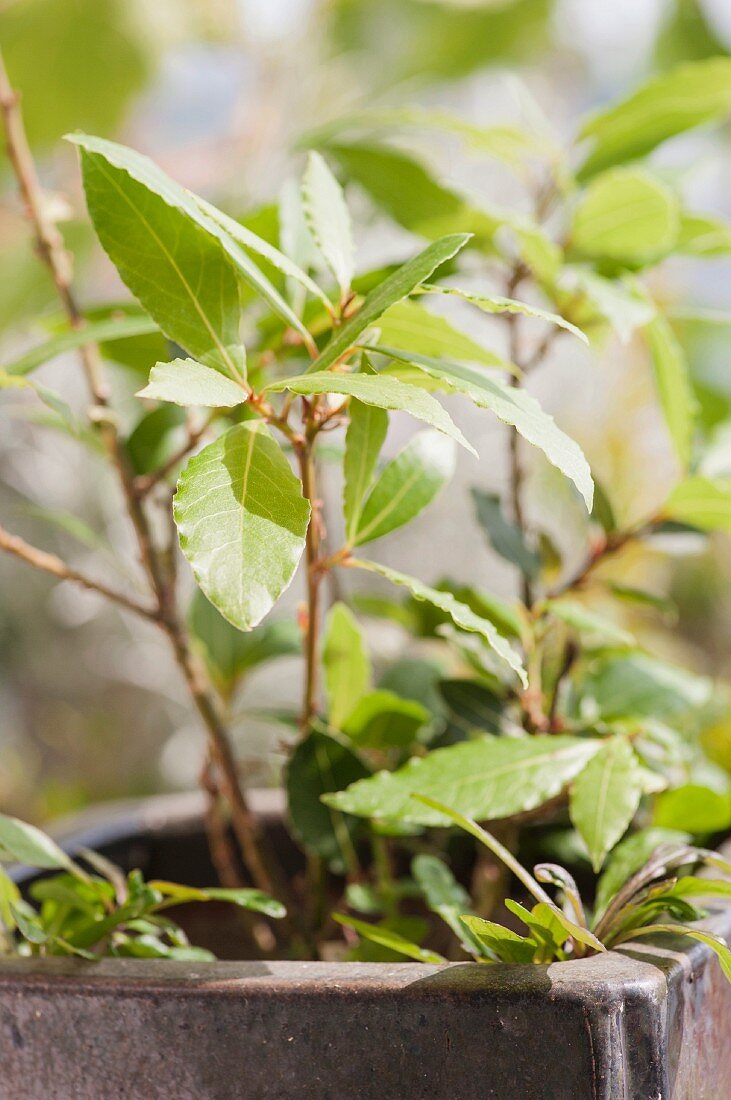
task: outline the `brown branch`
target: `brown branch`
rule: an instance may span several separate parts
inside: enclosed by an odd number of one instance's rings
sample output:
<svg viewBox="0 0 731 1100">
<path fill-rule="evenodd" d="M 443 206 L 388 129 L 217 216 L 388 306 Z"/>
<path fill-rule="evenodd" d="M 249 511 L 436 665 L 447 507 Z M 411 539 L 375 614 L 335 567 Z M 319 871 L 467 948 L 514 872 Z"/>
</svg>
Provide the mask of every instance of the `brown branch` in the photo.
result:
<svg viewBox="0 0 731 1100">
<path fill-rule="evenodd" d="M 0 550 L 10 554 L 39 570 L 53 576 L 62 581 L 69 581 L 97 594 L 131 612 L 155 623 L 159 623 L 159 610 L 155 607 L 148 607 L 108 587 L 102 582 L 98 582 L 74 569 L 57 556 L 31 545 L 22 538 L 7 531 L 4 527 L 0 526 Z"/>
<path fill-rule="evenodd" d="M 205 725 L 211 746 L 221 773 L 221 785 L 231 809 L 233 827 L 247 866 L 256 885 L 268 892 L 272 887 L 272 880 L 262 855 L 258 827 L 250 811 L 239 781 L 228 731 L 221 717 L 214 693 L 205 673 L 193 656 L 177 610 L 173 578 L 168 576 L 153 542 L 149 523 L 140 498 L 123 444 L 119 439 L 113 419 L 91 411 L 92 422 L 98 424 L 111 461 L 116 468 L 130 518 L 135 531 L 140 557 L 158 606 L 159 622 L 170 640 L 175 657 L 194 703 Z M 0 105 L 8 153 L 35 237 L 38 253 L 49 270 L 64 309 L 73 328 L 83 328 L 85 320 L 73 292 L 70 259 L 57 226 L 48 215 L 48 209 L 25 132 L 18 95 L 11 86 L 0 52 Z M 101 360 L 97 345 L 91 343 L 80 347 L 79 353 L 93 402 L 104 410 L 108 404 L 108 394 L 101 371 Z"/>
<path fill-rule="evenodd" d="M 242 885 L 233 847 L 229 842 L 226 820 L 221 807 L 220 792 L 215 776 L 215 766 L 209 754 L 203 767 L 199 782 L 207 796 L 207 805 L 205 813 L 205 826 L 211 858 L 220 882 L 224 887 L 235 888 Z"/>
<path fill-rule="evenodd" d="M 307 612 L 304 641 L 306 666 L 301 719 L 301 730 L 306 730 L 316 709 L 318 678 L 319 597 L 322 572 L 319 559 L 320 537 L 320 519 L 317 498 L 316 472 L 313 454 L 314 437 L 310 436 L 303 447 L 297 450 L 304 496 L 311 501 L 312 512 L 306 538 L 307 594 Z"/>
</svg>

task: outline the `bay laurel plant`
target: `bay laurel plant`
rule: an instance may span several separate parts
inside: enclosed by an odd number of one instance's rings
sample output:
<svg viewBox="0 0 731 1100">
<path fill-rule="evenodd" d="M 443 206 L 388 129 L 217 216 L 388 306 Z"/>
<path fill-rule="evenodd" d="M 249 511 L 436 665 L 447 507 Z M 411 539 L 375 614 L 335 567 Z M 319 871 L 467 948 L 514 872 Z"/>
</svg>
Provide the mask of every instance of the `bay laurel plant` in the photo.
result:
<svg viewBox="0 0 731 1100">
<path fill-rule="evenodd" d="M 3 369 L 2 386 L 28 390 L 49 406 L 55 423 L 109 458 L 119 482 L 148 586 L 144 600 L 119 592 L 0 528 L 1 548 L 62 579 L 96 590 L 165 633 L 209 740 L 203 779 L 211 851 L 224 887 L 239 887 L 242 876 L 289 908 L 277 927 L 279 952 L 343 951 L 331 903 L 370 918 L 340 917 L 352 958 L 441 957 L 422 941 L 438 934 L 422 917 L 428 909 L 443 917 L 455 938 L 444 951 L 519 962 L 578 956 L 697 915 L 689 897 L 728 893 L 717 879 L 700 888 L 692 869 L 714 858 L 689 840 L 722 832 L 731 822 L 729 778 L 704 755 L 699 730 L 725 706 L 724 693 L 709 681 L 648 654 L 614 615 L 596 611 L 592 600 L 667 612 L 660 597 L 611 579 L 611 563 L 628 547 L 672 530 L 698 534 L 731 529 L 731 488 L 696 400 L 685 352 L 653 283 L 654 268 L 680 253 L 709 258 L 731 250 L 731 229 L 719 219 L 686 208 L 672 180 L 647 162 L 656 147 L 682 131 L 725 117 L 731 107 L 731 61 L 716 58 L 672 71 L 581 124 L 568 150 L 548 135 L 502 127 L 477 129 L 444 114 L 369 111 L 313 136 L 302 177 L 284 187 L 280 201 L 237 220 L 181 186 L 144 155 L 104 139 L 75 133 L 88 211 L 102 247 L 136 300 L 83 314 L 57 227 L 49 218 L 8 81 L 0 88 L 11 160 L 67 319 L 46 341 Z M 526 390 L 525 379 L 567 344 L 593 349 L 612 336 L 646 347 L 676 461 L 677 482 L 651 514 L 625 525 L 614 514 L 612 486 L 596 485 L 581 449 Z M 307 856 L 307 882 L 287 876 L 251 813 L 237 768 L 229 724 L 236 692 L 250 669 L 301 648 L 303 669 L 300 711 L 269 710 L 289 731 L 283 777 L 291 832 Z M 435 585 L 381 563 L 369 547 L 418 517 L 449 480 L 460 448 L 474 463 L 476 517 L 494 550 L 514 566 L 521 598 L 513 602 L 450 577 Z M 521 211 L 491 209 L 445 186 L 408 154 L 377 138 L 408 128 L 451 130 L 516 174 L 524 193 Z M 576 571 L 563 566 L 549 533 L 531 524 L 525 470 L 533 460 L 553 467 L 585 519 L 585 561 Z M 347 195 L 356 185 L 417 240 L 402 262 L 363 271 L 357 263 Z M 504 436 L 509 487 L 501 500 L 476 451 L 442 403 L 443 394 L 473 404 Z M 43 361 L 77 347 L 92 397 L 87 426 L 32 374 Z M 416 657 L 376 671 L 363 622 L 387 617 L 443 655 L 441 669 Z M 601 872 L 591 921 L 582 902 L 568 870 L 544 859 L 532 876 L 515 859 L 516 850 L 535 843 L 567 852 L 585 876 Z M 137 421 L 129 428 L 111 407 L 104 360 L 145 376 Z M 502 865 L 537 905 L 507 905 L 529 934 L 499 933 L 492 917 L 511 887 Z M 490 348 L 457 325 L 463 310 L 494 316 L 506 339 Z M 419 429 L 393 458 L 380 460 L 391 416 L 416 420 Z M 296 623 L 271 614 L 301 567 L 306 595 Z M 188 612 L 180 610 L 177 543 L 198 587 Z M 339 466 L 343 507 L 326 509 L 321 482 Z M 156 521 L 161 505 L 174 520 L 174 536 Z M 500 841 L 475 822 L 498 822 Z"/>
</svg>

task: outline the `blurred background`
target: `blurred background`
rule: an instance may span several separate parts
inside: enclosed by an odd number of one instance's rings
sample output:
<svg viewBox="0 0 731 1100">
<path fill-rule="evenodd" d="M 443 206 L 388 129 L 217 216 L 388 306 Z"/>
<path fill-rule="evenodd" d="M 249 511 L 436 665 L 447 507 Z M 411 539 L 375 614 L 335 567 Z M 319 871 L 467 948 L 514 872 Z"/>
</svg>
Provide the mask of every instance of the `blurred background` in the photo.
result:
<svg viewBox="0 0 731 1100">
<path fill-rule="evenodd" d="M 11 79 L 21 92 L 30 141 L 53 201 L 64 205 L 64 233 L 75 254 L 78 286 L 85 306 L 119 299 L 120 288 L 86 221 L 74 151 L 59 139 L 74 128 L 116 138 L 154 156 L 171 175 L 239 215 L 272 198 L 300 167 L 307 133 L 363 105 L 445 107 L 482 126 L 530 120 L 569 141 L 581 114 L 673 63 L 731 52 L 731 4 L 726 0 L 301 0 L 0 0 L 0 39 Z M 101 799 L 190 786 L 200 769 L 203 740 L 164 643 L 153 630 L 8 558 L 0 558 L 0 809 L 39 820 Z M 6 393 L 0 399 L 0 514 L 3 524 L 98 576 L 132 585 L 122 562 L 134 560 L 118 499 L 100 460 L 39 420 L 37 406 Z M 612 487 L 621 520 L 640 518 L 661 501 L 676 472 L 646 362 L 631 345 L 608 344 L 599 356 L 564 342 L 530 385 L 563 428 L 579 440 L 598 476 Z M 678 622 L 636 615 L 631 627 L 659 653 L 717 677 L 731 673 L 730 556 L 728 542 L 721 537 L 686 543 L 670 556 L 646 548 L 623 556 L 617 577 L 673 598 Z M 503 489 L 505 438 L 493 420 L 461 403 L 451 411 L 481 454 L 480 463 L 461 455 L 455 484 L 417 522 L 377 547 L 378 559 L 433 582 L 446 573 L 510 596 L 516 582 L 508 567 L 490 552 L 473 519 L 469 486 Z M 56 309 L 52 287 L 35 257 L 6 161 L 0 163 L 0 363 L 38 342 L 37 317 Z M 289 658 L 250 677 L 235 705 L 239 754 L 252 782 L 272 782 L 277 774 L 277 731 L 243 713 L 272 700 L 281 705 L 297 695 L 298 658 Z M 675 176 L 695 208 L 731 218 L 729 128 L 681 137 L 659 160 Z M 446 181 L 479 203 L 519 204 L 513 177 L 500 166 L 432 135 L 412 147 Z M 731 413 L 727 328 L 689 324 L 682 331 L 707 428 Z M 566 561 L 581 560 L 587 521 L 558 474 L 532 460 L 530 475 L 530 514 L 550 530 Z M 665 265 L 656 294 L 708 308 L 731 309 L 731 260 L 685 261 Z M 376 213 L 355 185 L 350 187 L 362 268 L 404 255 L 410 238 Z M 74 356 L 57 360 L 38 374 L 80 405 L 84 397 Z M 121 368 L 113 377 L 122 416 L 132 425 L 140 414 L 131 380 Z M 380 624 L 371 640 L 380 659 L 398 654 L 403 639 Z M 482 317 L 473 334 L 499 349 L 501 327 Z M 394 424 L 386 448 L 392 454 L 412 430 L 405 417 Z M 336 501 L 338 481 L 329 475 L 324 492 Z M 723 758 L 726 732 L 719 731 L 717 752 Z M 296 588 L 287 597 L 290 613 L 300 596 Z"/>
</svg>

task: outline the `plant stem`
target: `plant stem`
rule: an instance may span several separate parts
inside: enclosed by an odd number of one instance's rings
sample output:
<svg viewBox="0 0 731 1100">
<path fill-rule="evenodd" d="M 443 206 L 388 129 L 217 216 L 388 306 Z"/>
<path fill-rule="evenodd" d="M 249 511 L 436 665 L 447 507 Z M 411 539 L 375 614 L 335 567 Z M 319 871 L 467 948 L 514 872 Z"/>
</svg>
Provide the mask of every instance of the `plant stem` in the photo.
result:
<svg viewBox="0 0 731 1100">
<path fill-rule="evenodd" d="M 259 831 L 246 801 L 238 776 L 229 733 L 221 717 L 215 694 L 204 670 L 193 657 L 178 610 L 173 575 L 169 579 L 153 541 L 149 523 L 140 498 L 123 444 L 118 435 L 113 418 L 104 413 L 108 405 L 108 394 L 102 373 L 101 360 L 97 345 L 91 343 L 80 347 L 79 353 L 94 406 L 90 413 L 91 422 L 98 425 L 110 459 L 117 472 L 129 516 L 135 531 L 140 557 L 157 604 L 156 619 L 169 638 L 174 655 L 193 701 L 206 728 L 212 751 L 222 776 L 222 788 L 230 808 L 234 830 L 247 867 L 255 884 L 264 891 L 271 891 L 272 879 L 262 855 Z M 57 226 L 48 216 L 48 209 L 25 132 L 17 94 L 11 85 L 0 52 L 0 105 L 8 153 L 35 237 L 39 254 L 49 271 L 72 327 L 81 328 L 86 323 L 73 291 L 70 259 Z"/>
<path fill-rule="evenodd" d="M 0 525 L 0 549 L 24 561 L 28 564 L 63 581 L 70 581 L 90 591 L 96 592 L 108 600 L 135 614 L 159 624 L 159 609 L 155 607 L 148 607 L 108 587 L 104 583 L 95 581 L 66 564 L 62 559 L 30 544 L 20 537 L 12 534 Z"/>
<path fill-rule="evenodd" d="M 306 539 L 307 595 L 307 614 L 304 643 L 305 673 L 302 708 L 300 722 L 303 733 L 307 730 L 317 707 L 318 678 L 319 599 L 322 574 L 319 561 L 320 535 L 320 520 L 317 496 L 317 477 L 313 451 L 315 435 L 308 427 L 306 442 L 297 450 L 304 496 L 310 500 L 312 511 Z"/>
</svg>

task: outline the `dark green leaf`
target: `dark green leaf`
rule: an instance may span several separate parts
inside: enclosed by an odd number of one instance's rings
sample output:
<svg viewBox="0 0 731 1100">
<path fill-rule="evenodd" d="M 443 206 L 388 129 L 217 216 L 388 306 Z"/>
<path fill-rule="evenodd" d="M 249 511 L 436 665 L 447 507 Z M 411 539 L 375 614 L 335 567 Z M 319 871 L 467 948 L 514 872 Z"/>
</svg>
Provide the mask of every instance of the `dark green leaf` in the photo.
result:
<svg viewBox="0 0 731 1100">
<path fill-rule="evenodd" d="M 483 491 L 473 487 L 471 491 L 478 521 L 495 552 L 508 561 L 517 566 L 524 575 L 534 578 L 540 573 L 541 564 L 539 557 L 527 545 L 522 531 L 507 520 L 502 509 L 499 495 Z"/>
<path fill-rule="evenodd" d="M 286 785 L 289 813 L 296 836 L 307 850 L 315 852 L 340 873 L 355 862 L 354 841 L 362 827 L 362 822 L 323 803 L 320 796 L 341 790 L 351 783 L 368 775 L 368 770 L 356 754 L 339 740 L 319 731 L 313 731 L 298 744 L 291 756 L 286 771 Z"/>
</svg>

